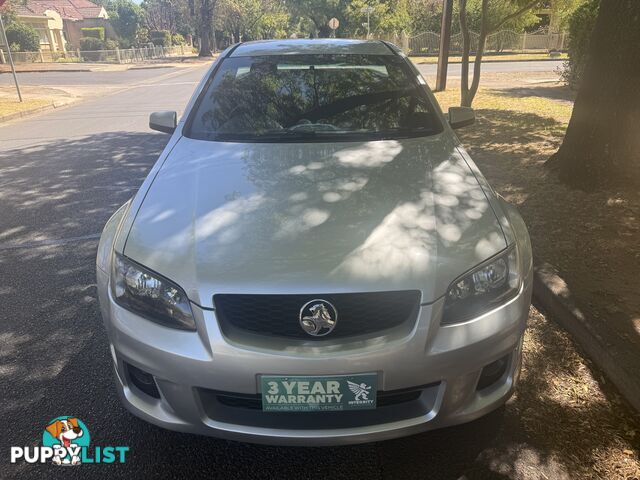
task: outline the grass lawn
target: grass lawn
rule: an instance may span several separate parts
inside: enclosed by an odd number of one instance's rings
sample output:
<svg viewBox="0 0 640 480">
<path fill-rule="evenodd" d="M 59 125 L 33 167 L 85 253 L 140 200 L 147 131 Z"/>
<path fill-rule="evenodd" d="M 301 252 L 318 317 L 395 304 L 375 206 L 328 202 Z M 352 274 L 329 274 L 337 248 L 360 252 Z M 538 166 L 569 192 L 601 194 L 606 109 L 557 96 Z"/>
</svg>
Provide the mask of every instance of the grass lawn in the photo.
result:
<svg viewBox="0 0 640 480">
<path fill-rule="evenodd" d="M 564 87 L 521 87 L 508 89 L 480 89 L 474 101 L 473 106 L 481 116 L 485 110 L 534 114 L 540 117 L 553 119 L 563 124 L 568 124 L 573 106 L 571 100 L 571 93 L 564 91 Z M 445 113 L 450 106 L 458 106 L 460 102 L 460 91 L 457 87 L 443 92 L 436 92 L 435 95 L 440 105 Z M 565 129 L 561 129 L 558 133 L 563 134 Z M 549 98 L 549 96 L 562 97 L 560 98 Z"/>
<path fill-rule="evenodd" d="M 51 100 L 41 99 L 26 99 L 22 102 L 20 102 L 16 99 L 0 97 L 0 117 L 16 113 L 30 110 L 36 108 L 51 104 Z"/>
<path fill-rule="evenodd" d="M 511 54 L 489 55 L 483 56 L 483 62 L 510 61 L 548 60 L 566 60 L 569 56 L 565 53 L 561 53 L 559 57 L 552 58 L 546 53 L 528 53 L 523 54 Z M 410 59 L 417 64 L 437 64 L 438 60 L 438 56 L 411 56 Z M 461 63 L 461 56 L 449 56 L 449 63 Z M 474 61 L 475 56 L 471 56 L 469 60 Z"/>
<path fill-rule="evenodd" d="M 555 265 L 568 285 L 571 295 L 596 332 L 612 332 L 620 337 L 620 344 L 614 343 L 619 361 L 633 363 L 624 355 L 636 355 L 640 348 L 640 277 L 637 273 L 640 269 L 640 193 L 632 190 L 585 192 L 568 188 L 544 164 L 561 144 L 572 110 L 572 94 L 565 87 L 556 85 L 527 85 L 508 88 L 481 89 L 474 102 L 477 120 L 474 125 L 458 130 L 458 136 L 496 191 L 518 207 L 528 225 L 535 258 Z M 567 334 L 533 310 L 525 338 L 523 378 L 514 403 L 519 413 L 518 420 L 527 432 L 526 444 L 533 445 L 550 456 L 562 460 L 569 478 L 594 478 L 619 479 L 640 478 L 638 443 L 640 436 L 640 416 L 629 407 L 589 361 L 579 355 Z M 450 106 L 459 105 L 459 89 L 451 89 L 436 95 L 444 111 Z"/>
</svg>

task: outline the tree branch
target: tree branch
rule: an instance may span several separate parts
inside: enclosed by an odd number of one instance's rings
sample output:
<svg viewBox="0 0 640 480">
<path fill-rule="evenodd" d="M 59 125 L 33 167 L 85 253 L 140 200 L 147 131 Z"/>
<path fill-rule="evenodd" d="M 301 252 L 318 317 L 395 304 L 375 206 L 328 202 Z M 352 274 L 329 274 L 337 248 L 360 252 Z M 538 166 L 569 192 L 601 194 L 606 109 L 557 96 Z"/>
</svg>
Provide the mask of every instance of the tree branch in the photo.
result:
<svg viewBox="0 0 640 480">
<path fill-rule="evenodd" d="M 539 0 L 533 0 L 518 10 L 510 14 L 505 17 L 490 29 L 488 29 L 488 32 L 494 32 L 507 22 L 513 19 L 518 17 L 535 6 L 536 4 L 540 4 L 542 2 Z"/>
</svg>

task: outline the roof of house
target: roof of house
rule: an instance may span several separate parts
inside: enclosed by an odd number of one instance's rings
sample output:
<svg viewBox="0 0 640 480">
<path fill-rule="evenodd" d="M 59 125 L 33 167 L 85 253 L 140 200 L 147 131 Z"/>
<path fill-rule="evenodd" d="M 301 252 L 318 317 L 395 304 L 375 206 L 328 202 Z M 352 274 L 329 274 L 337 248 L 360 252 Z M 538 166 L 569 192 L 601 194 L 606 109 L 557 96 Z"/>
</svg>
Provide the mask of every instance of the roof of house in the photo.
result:
<svg viewBox="0 0 640 480">
<path fill-rule="evenodd" d="M 97 5 L 88 0 L 27 0 L 25 4 L 15 3 L 11 6 L 18 16 L 42 16 L 46 10 L 54 10 L 58 12 L 63 19 L 74 20 L 80 20 L 94 18 L 108 18 L 102 6 Z"/>
</svg>

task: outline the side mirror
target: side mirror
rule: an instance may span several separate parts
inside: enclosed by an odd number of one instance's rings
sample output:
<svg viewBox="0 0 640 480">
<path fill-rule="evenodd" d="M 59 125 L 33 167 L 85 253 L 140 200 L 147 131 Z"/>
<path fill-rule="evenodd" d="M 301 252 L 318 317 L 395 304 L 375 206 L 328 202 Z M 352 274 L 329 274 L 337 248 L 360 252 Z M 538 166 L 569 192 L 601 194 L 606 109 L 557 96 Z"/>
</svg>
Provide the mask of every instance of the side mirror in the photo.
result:
<svg viewBox="0 0 640 480">
<path fill-rule="evenodd" d="M 469 107 L 450 107 L 448 111 L 449 123 L 452 128 L 456 129 L 471 125 L 475 122 L 475 113 L 473 109 Z"/>
<path fill-rule="evenodd" d="M 151 113 L 149 120 L 149 127 L 153 130 L 171 134 L 175 131 L 177 124 L 177 113 L 174 111 L 160 111 Z"/>
</svg>

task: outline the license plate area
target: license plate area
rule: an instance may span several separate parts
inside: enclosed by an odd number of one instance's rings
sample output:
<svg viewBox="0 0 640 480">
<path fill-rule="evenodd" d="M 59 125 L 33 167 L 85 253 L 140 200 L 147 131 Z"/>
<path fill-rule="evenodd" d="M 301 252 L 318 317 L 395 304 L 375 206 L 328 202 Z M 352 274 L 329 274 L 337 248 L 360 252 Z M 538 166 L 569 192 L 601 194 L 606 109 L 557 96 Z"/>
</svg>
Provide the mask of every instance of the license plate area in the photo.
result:
<svg viewBox="0 0 640 480">
<path fill-rule="evenodd" d="M 321 412 L 375 409 L 377 396 L 377 374 L 373 373 L 365 374 L 320 376 L 292 376 L 264 375 L 260 376 L 262 411 L 281 412 Z"/>
</svg>

